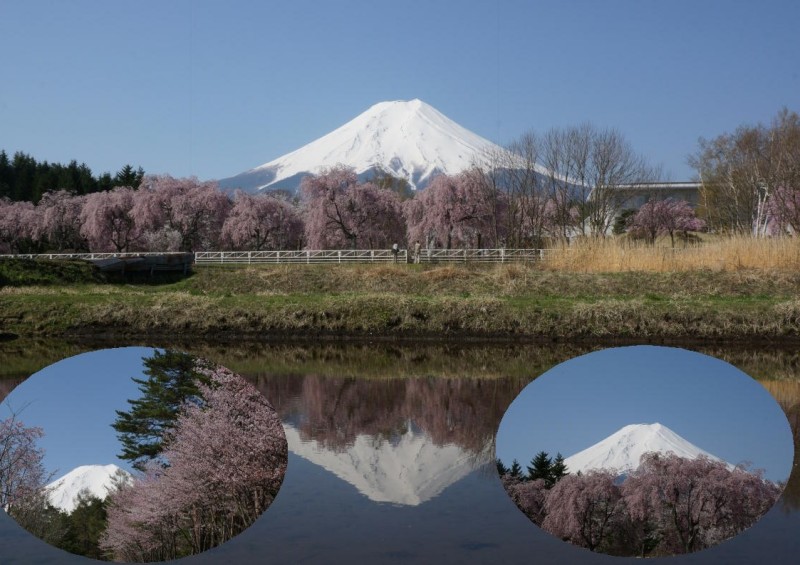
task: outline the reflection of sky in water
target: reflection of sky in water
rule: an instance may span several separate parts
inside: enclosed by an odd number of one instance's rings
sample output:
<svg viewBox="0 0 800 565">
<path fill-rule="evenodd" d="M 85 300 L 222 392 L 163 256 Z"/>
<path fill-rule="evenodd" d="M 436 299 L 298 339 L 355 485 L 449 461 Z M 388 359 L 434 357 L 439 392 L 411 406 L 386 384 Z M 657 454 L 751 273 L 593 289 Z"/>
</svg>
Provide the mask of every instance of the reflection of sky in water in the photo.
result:
<svg viewBox="0 0 800 565">
<path fill-rule="evenodd" d="M 661 423 L 695 445 L 731 463 L 752 462 L 754 468 L 765 468 L 767 478 L 785 481 L 791 469 L 793 454 L 792 434 L 784 413 L 770 394 L 757 382 L 736 368 L 718 359 L 677 348 L 636 346 L 606 349 L 570 360 L 555 367 L 527 386 L 512 404 L 502 421 L 497 436 L 497 455 L 508 465 L 515 457 L 524 467 L 537 452 L 544 450 L 552 456 L 559 452 L 568 457 L 604 439 L 628 424 Z"/>
<path fill-rule="evenodd" d="M 115 410 L 129 410 L 127 399 L 140 397 L 141 393 L 131 377 L 142 377 L 142 357 L 152 355 L 152 348 L 130 347 L 102 350 L 81 354 L 58 362 L 43 369 L 17 386 L 0 405 L 0 418 L 6 418 L 13 409 L 25 425 L 42 427 L 45 434 L 38 444 L 45 450 L 44 464 L 47 470 L 56 472 L 60 476 L 81 465 L 112 463 L 131 471 L 129 463 L 116 457 L 122 448 L 111 425 L 116 418 Z"/>
</svg>

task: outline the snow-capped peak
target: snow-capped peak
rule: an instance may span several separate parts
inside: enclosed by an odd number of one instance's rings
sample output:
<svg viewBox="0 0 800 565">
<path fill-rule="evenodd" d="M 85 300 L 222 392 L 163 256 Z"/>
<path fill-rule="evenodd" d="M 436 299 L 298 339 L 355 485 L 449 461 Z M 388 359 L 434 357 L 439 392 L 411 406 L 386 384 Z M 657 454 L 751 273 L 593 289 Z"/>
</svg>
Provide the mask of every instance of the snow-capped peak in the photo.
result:
<svg viewBox="0 0 800 565">
<path fill-rule="evenodd" d="M 504 151 L 501 147 L 464 128 L 421 100 L 379 102 L 344 125 L 316 140 L 290 153 L 236 176 L 220 180 L 219 185 L 225 189 L 241 188 L 252 192 L 265 188 L 296 188 L 302 175 L 317 174 L 323 169 L 342 164 L 353 168 L 358 175 L 366 175 L 380 171 L 408 181 L 412 188 L 424 187 L 437 173 L 456 174 L 485 161 L 489 155 Z"/>
<path fill-rule="evenodd" d="M 386 502 L 400 505 L 417 506 L 437 496 L 445 489 L 491 460 L 491 441 L 478 453 L 473 453 L 455 444 L 436 445 L 427 433 L 413 430 L 411 424 L 405 433 L 394 438 L 378 437 L 365 434 L 358 435 L 352 445 L 342 450 L 332 450 L 316 440 L 304 440 L 297 429 L 284 423 L 284 429 L 291 452 L 327 470 L 355 487 L 359 492 L 375 502 Z"/>
<path fill-rule="evenodd" d="M 55 507 L 70 513 L 74 510 L 77 505 L 76 500 L 78 493 L 85 489 L 98 498 L 104 499 L 113 487 L 115 476 L 120 475 L 128 482 L 132 480 L 130 473 L 113 464 L 106 465 L 88 465 L 80 466 L 44 487 L 49 491 L 49 502 Z"/>
<path fill-rule="evenodd" d="M 599 442 L 565 459 L 569 473 L 584 472 L 593 469 L 615 470 L 621 474 L 626 474 L 638 468 L 641 456 L 648 452 L 666 453 L 671 452 L 680 457 L 693 459 L 703 455 L 714 461 L 722 461 L 721 459 L 694 445 L 660 423 L 651 424 L 634 424 L 626 426 Z"/>
</svg>

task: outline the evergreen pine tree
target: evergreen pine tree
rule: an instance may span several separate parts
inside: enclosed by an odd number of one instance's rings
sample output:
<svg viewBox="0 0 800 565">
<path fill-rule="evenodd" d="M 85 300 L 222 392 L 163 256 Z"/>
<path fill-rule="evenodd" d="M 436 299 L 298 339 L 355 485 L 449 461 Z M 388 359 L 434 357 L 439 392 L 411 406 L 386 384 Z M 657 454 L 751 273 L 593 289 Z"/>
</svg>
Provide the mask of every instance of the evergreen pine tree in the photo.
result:
<svg viewBox="0 0 800 565">
<path fill-rule="evenodd" d="M 500 458 L 496 458 L 496 464 L 497 470 L 499 475 L 502 476 L 508 473 L 509 469 L 503 464 Z"/>
<path fill-rule="evenodd" d="M 564 459 L 561 453 L 557 453 L 550 470 L 550 482 L 552 486 L 569 473 L 568 469 L 565 463 L 564 464 Z"/>
<path fill-rule="evenodd" d="M 135 469 L 143 470 L 145 465 L 149 460 L 156 459 L 164 449 L 163 436 L 173 425 L 177 417 L 179 408 L 187 400 L 202 401 L 197 385 L 198 382 L 206 382 L 210 380 L 196 371 L 197 358 L 186 353 L 167 350 L 163 352 L 156 351 L 153 356 L 144 360 L 146 378 L 133 378 L 142 393 L 140 398 L 127 400 L 131 408 L 127 411 L 117 411 L 117 417 L 112 426 L 117 432 L 123 448 L 120 458 L 131 461 Z"/>
<path fill-rule="evenodd" d="M 77 504 L 75 508 L 66 520 L 66 532 L 62 541 L 57 545 L 62 549 L 72 553 L 99 560 L 105 560 L 105 554 L 99 547 L 99 540 L 106 527 L 106 502 L 90 493 L 88 489 L 82 489 L 77 496 Z"/>
<path fill-rule="evenodd" d="M 144 170 L 140 167 L 135 171 L 130 164 L 126 164 L 121 170 L 117 172 L 113 180 L 113 186 L 125 186 L 133 188 L 138 188 L 144 176 Z"/>
<path fill-rule="evenodd" d="M 512 478 L 522 478 L 522 470 L 521 466 L 518 461 L 514 459 L 510 468 L 509 473 Z"/>
<path fill-rule="evenodd" d="M 541 451 L 531 460 L 531 464 L 527 468 L 528 473 L 527 478 L 532 481 L 532 480 L 543 479 L 547 488 L 552 487 L 552 479 L 551 475 L 552 461 L 546 452 Z"/>
</svg>

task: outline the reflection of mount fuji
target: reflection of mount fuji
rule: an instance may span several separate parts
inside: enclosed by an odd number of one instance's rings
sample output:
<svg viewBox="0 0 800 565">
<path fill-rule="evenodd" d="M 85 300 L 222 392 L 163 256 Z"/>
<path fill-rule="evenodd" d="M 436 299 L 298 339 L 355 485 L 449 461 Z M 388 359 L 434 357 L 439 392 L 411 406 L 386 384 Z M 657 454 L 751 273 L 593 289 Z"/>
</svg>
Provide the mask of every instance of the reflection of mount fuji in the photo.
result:
<svg viewBox="0 0 800 565">
<path fill-rule="evenodd" d="M 476 453 L 453 444 L 436 445 L 429 434 L 414 429 L 409 425 L 404 433 L 389 437 L 358 434 L 352 444 L 344 448 L 333 449 L 316 440 L 303 440 L 299 431 L 291 425 L 284 424 L 284 428 L 290 449 L 293 453 L 327 470 L 356 487 L 358 491 L 373 501 L 415 506 L 432 499 L 449 486 L 491 460 L 492 445 L 490 439 L 481 451 Z"/>
</svg>

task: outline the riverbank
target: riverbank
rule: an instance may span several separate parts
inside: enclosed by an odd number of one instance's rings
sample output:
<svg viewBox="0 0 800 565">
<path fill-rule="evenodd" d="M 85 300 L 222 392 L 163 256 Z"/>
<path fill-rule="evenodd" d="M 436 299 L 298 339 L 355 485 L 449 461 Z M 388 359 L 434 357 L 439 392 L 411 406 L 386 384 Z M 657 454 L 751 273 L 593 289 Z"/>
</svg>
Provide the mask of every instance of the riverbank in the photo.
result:
<svg viewBox="0 0 800 565">
<path fill-rule="evenodd" d="M 626 272 L 599 274 L 544 271 L 528 264 L 504 265 L 287 265 L 238 268 L 201 268 L 185 279 L 165 284 L 101 282 L 91 270 L 78 277 L 71 268 L 64 280 L 31 275 L 0 287 L 0 333 L 28 337 L 155 336 L 319 339 L 366 338 L 414 339 L 607 340 L 634 342 L 771 340 L 800 341 L 800 275 L 794 271 L 747 269 L 723 271 L 701 270 L 667 273 Z"/>
</svg>

